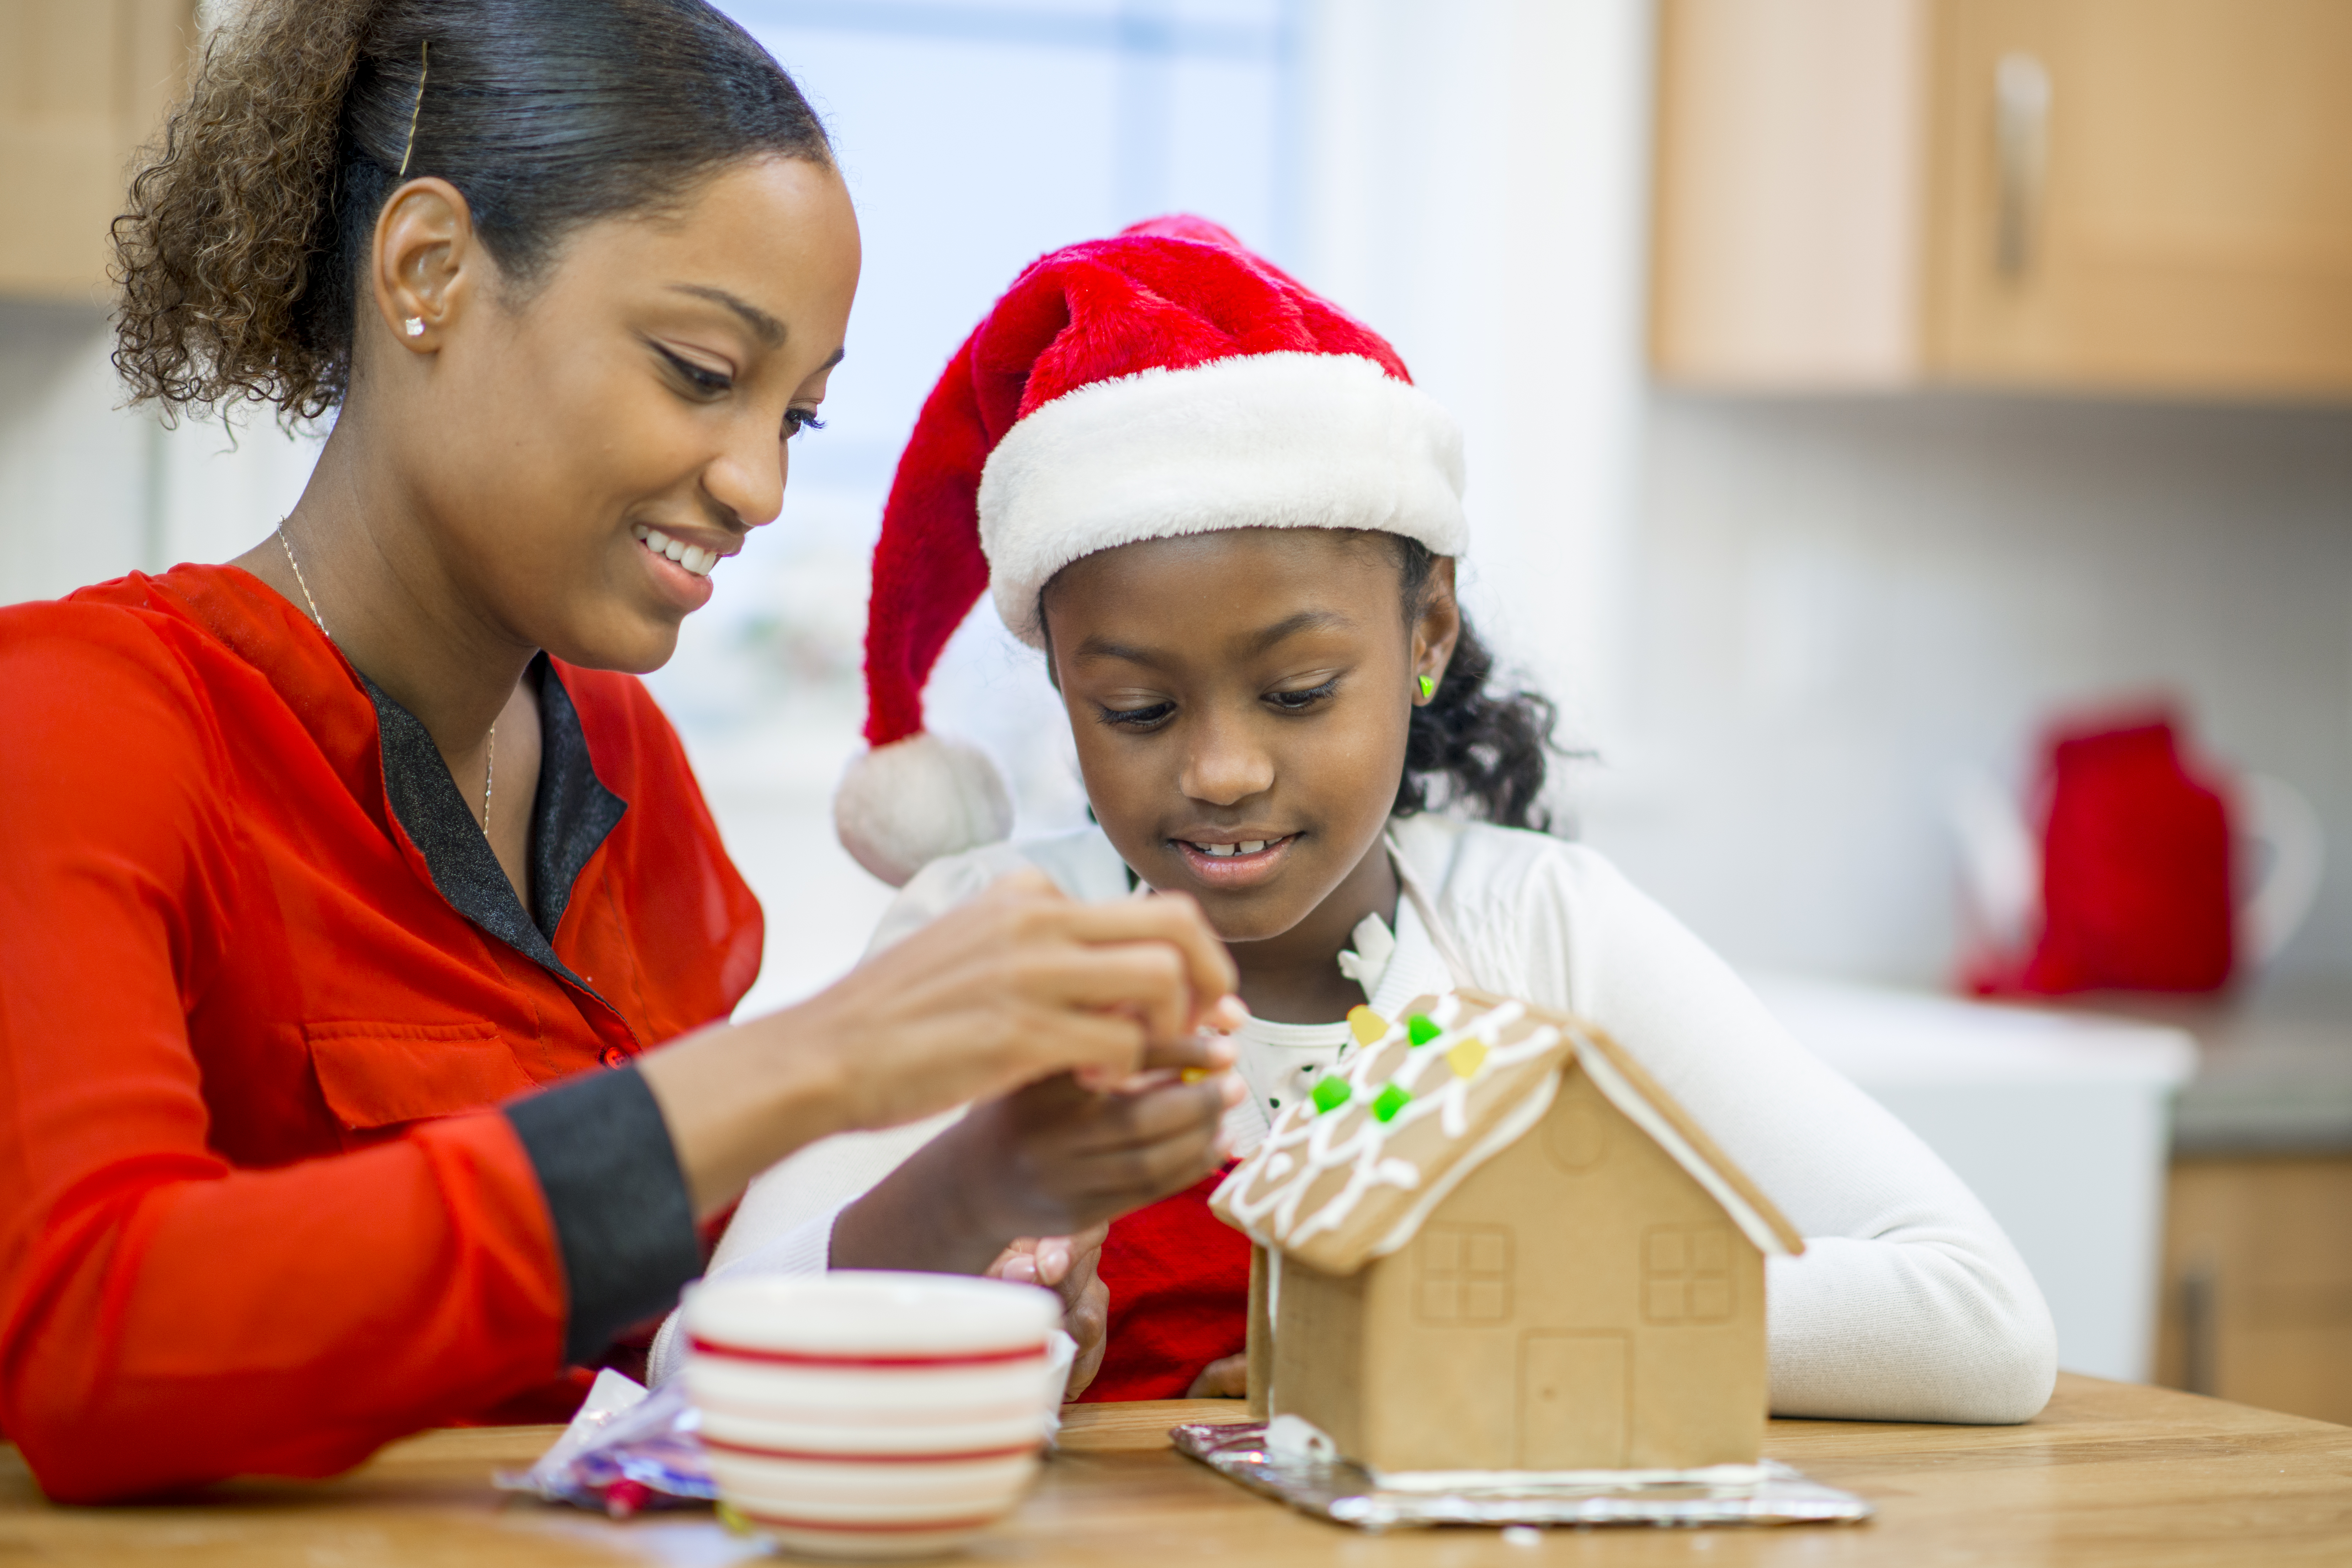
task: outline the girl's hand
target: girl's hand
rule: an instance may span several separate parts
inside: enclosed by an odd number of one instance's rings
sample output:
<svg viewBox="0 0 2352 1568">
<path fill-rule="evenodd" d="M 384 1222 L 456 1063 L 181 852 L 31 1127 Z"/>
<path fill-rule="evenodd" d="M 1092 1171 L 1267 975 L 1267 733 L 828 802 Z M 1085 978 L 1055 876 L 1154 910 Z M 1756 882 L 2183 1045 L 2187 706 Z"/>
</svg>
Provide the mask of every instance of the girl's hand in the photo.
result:
<svg viewBox="0 0 2352 1568">
<path fill-rule="evenodd" d="M 833 1230 L 832 1266 L 980 1273 L 1017 1237 L 1071 1237 L 1191 1185 L 1219 1167 L 1228 1152 L 1220 1128 L 1224 1112 L 1244 1092 L 1238 1080 L 1223 1071 L 1192 1084 L 1163 1070 L 1109 1091 L 1086 1090 L 1068 1074 L 1056 1075 L 971 1110 L 841 1214 Z M 1024 1268 L 1045 1271 L 1034 1251 Z"/>
<path fill-rule="evenodd" d="M 1107 1345 L 1108 1288 L 1098 1279 L 1098 1264 L 1108 1228 L 1106 1224 L 1072 1237 L 1020 1238 L 1012 1243 L 986 1271 L 992 1277 L 1037 1283 L 1056 1290 L 1064 1301 L 1065 1328 L 1076 1342 L 1076 1350 L 1064 1391 L 1065 1401 L 1079 1396 L 1098 1371 Z"/>
<path fill-rule="evenodd" d="M 1213 1398 L 1242 1398 L 1247 1396 L 1247 1355 L 1243 1353 L 1221 1358 L 1206 1366 L 1189 1387 L 1185 1397 L 1193 1399 Z"/>
<path fill-rule="evenodd" d="M 1239 1080 L 1227 1072 L 1191 1084 L 1170 1073 L 1154 1073 L 1106 1091 L 1087 1090 L 1066 1073 L 1041 1080 L 996 1100 L 975 1106 L 930 1146 L 950 1155 L 958 1168 L 957 1185 L 969 1225 L 995 1243 L 1017 1236 L 1065 1236 L 1094 1226 L 1191 1185 L 1215 1171 L 1229 1152 L 1220 1124 L 1243 1091 Z"/>
</svg>

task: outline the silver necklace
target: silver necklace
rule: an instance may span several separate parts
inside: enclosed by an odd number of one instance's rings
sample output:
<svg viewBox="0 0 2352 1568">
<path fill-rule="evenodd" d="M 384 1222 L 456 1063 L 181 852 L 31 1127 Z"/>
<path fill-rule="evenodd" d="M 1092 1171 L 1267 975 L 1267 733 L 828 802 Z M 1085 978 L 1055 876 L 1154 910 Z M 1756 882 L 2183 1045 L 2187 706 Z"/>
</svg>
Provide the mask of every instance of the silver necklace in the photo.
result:
<svg viewBox="0 0 2352 1568">
<path fill-rule="evenodd" d="M 305 579 L 281 519 L 277 533 L 313 618 L 322 635 L 332 640 Z M 495 721 L 488 730 L 486 744 L 486 771 L 481 827 L 487 838 L 490 830 L 490 810 L 494 780 L 495 745 Z"/>
</svg>

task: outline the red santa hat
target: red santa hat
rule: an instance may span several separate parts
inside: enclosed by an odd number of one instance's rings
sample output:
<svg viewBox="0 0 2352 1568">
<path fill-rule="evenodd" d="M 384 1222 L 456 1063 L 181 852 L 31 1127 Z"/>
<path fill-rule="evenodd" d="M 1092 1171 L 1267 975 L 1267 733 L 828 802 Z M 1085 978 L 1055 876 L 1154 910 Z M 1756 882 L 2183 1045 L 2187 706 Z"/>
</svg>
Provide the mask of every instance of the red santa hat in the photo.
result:
<svg viewBox="0 0 2352 1568">
<path fill-rule="evenodd" d="M 985 587 L 1014 636 L 1042 648 L 1039 594 L 1056 571 L 1090 553 L 1137 541 L 1248 526 L 1391 531 L 1452 556 L 1466 544 L 1460 434 L 1451 416 L 1416 386 L 1387 342 L 1207 222 L 1176 216 L 1050 253 L 1028 268 L 960 348 L 923 407 L 893 481 L 874 559 L 866 644 L 869 751 L 853 763 L 835 800 L 837 832 L 860 864 L 897 886 L 932 859 L 1006 837 L 1012 822 L 1006 789 L 984 754 L 923 731 L 922 689 L 944 646 Z"/>
</svg>

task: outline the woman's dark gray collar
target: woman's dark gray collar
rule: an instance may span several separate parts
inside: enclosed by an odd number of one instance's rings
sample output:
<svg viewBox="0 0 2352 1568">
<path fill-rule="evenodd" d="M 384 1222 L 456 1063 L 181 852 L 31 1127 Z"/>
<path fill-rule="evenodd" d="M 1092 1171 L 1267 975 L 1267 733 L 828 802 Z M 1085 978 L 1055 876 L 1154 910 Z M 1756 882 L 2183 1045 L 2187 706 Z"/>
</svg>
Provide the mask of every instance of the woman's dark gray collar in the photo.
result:
<svg viewBox="0 0 2352 1568">
<path fill-rule="evenodd" d="M 395 815 L 425 861 L 436 888 L 450 905 L 488 933 L 583 990 L 592 989 L 558 960 L 551 944 L 582 868 L 624 816 L 628 804 L 604 787 L 594 770 L 576 707 L 543 653 L 528 668 L 540 700 L 541 742 L 540 776 L 533 804 L 530 851 L 533 908 L 526 911 L 424 724 L 362 674 L 362 679 L 377 712 L 387 795 Z"/>
</svg>

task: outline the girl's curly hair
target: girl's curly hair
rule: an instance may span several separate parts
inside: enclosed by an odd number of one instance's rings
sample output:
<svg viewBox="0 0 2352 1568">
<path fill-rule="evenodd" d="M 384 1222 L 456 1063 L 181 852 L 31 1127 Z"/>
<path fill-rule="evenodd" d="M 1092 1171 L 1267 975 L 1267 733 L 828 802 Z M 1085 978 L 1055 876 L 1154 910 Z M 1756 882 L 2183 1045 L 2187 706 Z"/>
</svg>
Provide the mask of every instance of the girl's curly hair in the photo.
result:
<svg viewBox="0 0 2352 1568">
<path fill-rule="evenodd" d="M 251 0 L 236 21 L 212 37 L 184 102 L 131 184 L 128 208 L 112 225 L 121 304 L 114 362 L 139 402 L 160 401 L 170 414 L 247 402 L 274 404 L 289 421 L 315 420 L 340 404 L 349 385 L 355 322 L 377 216 L 404 174 L 445 177 L 466 197 L 477 231 L 509 284 L 528 288 L 574 226 L 603 216 L 673 208 L 701 177 L 740 158 L 768 153 L 830 163 L 824 128 L 791 79 L 756 41 L 699 0 Z"/>
<path fill-rule="evenodd" d="M 1412 710 L 1404 767 L 1392 813 L 1405 816 L 1437 805 L 1466 805 L 1496 825 L 1549 830 L 1551 818 L 1540 803 L 1549 770 L 1549 755 L 1560 750 L 1554 739 L 1558 709 L 1550 700 L 1532 690 L 1490 690 L 1496 660 L 1465 614 L 1452 658 L 1430 701 Z M 1398 558 L 1407 621 L 1422 614 L 1438 557 L 1416 541 L 1399 535 L 1382 534 Z"/>
</svg>

